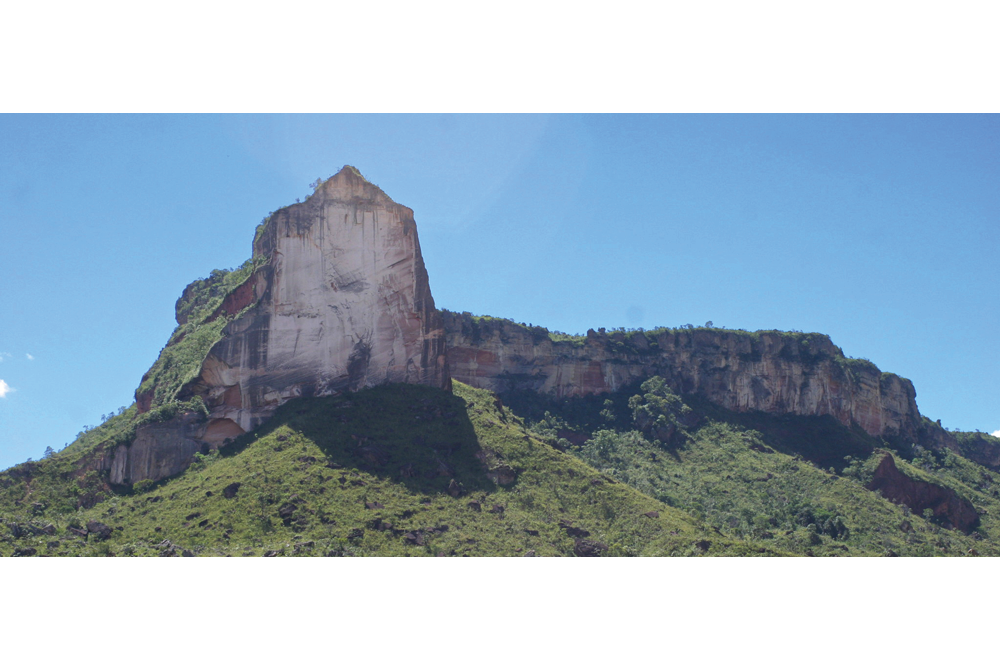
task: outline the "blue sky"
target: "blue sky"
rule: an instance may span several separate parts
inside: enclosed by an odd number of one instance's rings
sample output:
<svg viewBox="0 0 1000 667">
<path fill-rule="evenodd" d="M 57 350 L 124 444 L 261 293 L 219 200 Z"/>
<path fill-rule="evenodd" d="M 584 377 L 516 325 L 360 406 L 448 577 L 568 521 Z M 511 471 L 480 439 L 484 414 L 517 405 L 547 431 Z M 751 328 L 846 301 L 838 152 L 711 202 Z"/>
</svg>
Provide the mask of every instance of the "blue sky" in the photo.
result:
<svg viewBox="0 0 1000 667">
<path fill-rule="evenodd" d="M 351 163 L 395 200 L 414 209 L 435 302 L 442 308 L 506 317 L 576 334 L 595 327 L 704 324 L 750 329 L 794 329 L 827 333 L 847 353 L 914 380 L 920 411 L 950 428 L 1000 430 L 997 351 L 1000 226 L 1000 117 L 992 115 L 607 115 L 62 116 L 0 115 L 0 468 L 61 447 L 103 414 L 132 402 L 133 391 L 174 328 L 173 305 L 185 285 L 217 268 L 235 267 L 248 257 L 255 225 L 271 211 L 307 195 L 310 183 Z"/>
</svg>

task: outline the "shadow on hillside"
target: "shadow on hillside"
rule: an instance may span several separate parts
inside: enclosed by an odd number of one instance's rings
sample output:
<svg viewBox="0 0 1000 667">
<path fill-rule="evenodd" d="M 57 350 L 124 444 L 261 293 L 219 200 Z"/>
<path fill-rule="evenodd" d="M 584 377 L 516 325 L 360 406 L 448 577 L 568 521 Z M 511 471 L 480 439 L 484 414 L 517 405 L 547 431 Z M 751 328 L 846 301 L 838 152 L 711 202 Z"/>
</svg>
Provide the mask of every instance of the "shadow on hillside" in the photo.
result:
<svg viewBox="0 0 1000 667">
<path fill-rule="evenodd" d="M 346 477 L 346 483 L 355 483 L 349 473 L 355 470 L 372 474 L 403 485 L 412 492 L 421 494 L 491 492 L 497 487 L 489 478 L 483 462 L 485 457 L 467 412 L 464 400 L 448 392 L 424 386 L 399 384 L 381 386 L 335 397 L 295 399 L 283 405 L 270 420 L 255 431 L 241 436 L 220 451 L 223 456 L 236 455 L 259 438 L 263 438 L 286 426 L 310 439 L 324 452 L 328 467 Z"/>
<path fill-rule="evenodd" d="M 879 444 L 875 439 L 859 428 L 848 428 L 831 416 L 776 415 L 762 412 L 739 413 L 721 408 L 700 397 L 685 394 L 684 401 L 699 413 L 711 419 L 727 422 L 760 432 L 766 445 L 784 454 L 797 455 L 825 469 L 832 467 L 840 474 L 846 465 L 845 456 L 863 459 L 868 458 Z"/>
<path fill-rule="evenodd" d="M 880 443 L 859 428 L 847 428 L 831 416 L 776 415 L 762 412 L 740 413 L 722 408 L 697 395 L 685 394 L 681 398 L 701 419 L 725 422 L 761 432 L 766 446 L 792 456 L 797 455 L 825 469 L 832 467 L 840 474 L 846 463 L 843 457 L 867 458 Z M 509 391 L 501 395 L 505 403 L 515 413 L 531 422 L 542 422 L 547 411 L 565 421 L 566 426 L 582 436 L 580 444 L 595 431 L 608 428 L 621 431 L 633 430 L 634 426 L 628 401 L 631 396 L 642 393 L 641 382 L 637 381 L 612 393 L 559 399 L 529 391 Z M 679 462 L 683 444 L 664 448 L 663 452 Z M 604 418 L 602 411 L 610 411 L 613 419 Z"/>
</svg>

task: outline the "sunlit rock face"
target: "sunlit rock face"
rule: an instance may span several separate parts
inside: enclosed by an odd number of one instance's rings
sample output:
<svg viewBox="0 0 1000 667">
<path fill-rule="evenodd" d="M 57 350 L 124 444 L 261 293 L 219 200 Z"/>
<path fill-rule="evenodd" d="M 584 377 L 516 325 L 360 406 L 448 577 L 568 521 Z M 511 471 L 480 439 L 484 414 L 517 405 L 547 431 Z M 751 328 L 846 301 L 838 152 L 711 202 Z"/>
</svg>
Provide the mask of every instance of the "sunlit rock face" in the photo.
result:
<svg viewBox="0 0 1000 667">
<path fill-rule="evenodd" d="M 478 320 L 469 314 L 443 313 L 450 366 L 454 379 L 474 386 L 501 392 L 508 389 L 523 388 L 563 397 L 609 392 L 660 374 L 676 391 L 700 395 L 725 408 L 740 412 L 761 411 L 776 414 L 831 415 L 846 425 L 856 424 L 872 435 L 915 435 L 921 422 L 911 381 L 880 371 L 871 364 L 844 364 L 842 351 L 825 336 L 798 337 L 777 332 L 749 333 L 719 330 L 670 330 L 660 333 L 589 332 L 583 341 L 553 341 L 542 327 L 529 328 L 501 320 Z"/>
<path fill-rule="evenodd" d="M 298 396 L 322 396 L 391 382 L 414 383 L 450 389 L 450 377 L 446 363 L 444 331 L 429 288 L 412 210 L 396 203 L 348 166 L 323 184 L 305 201 L 274 213 L 254 243 L 254 256 L 267 258 L 267 263 L 252 276 L 255 306 L 229 324 L 203 364 L 200 378 L 186 390 L 203 396 L 210 411 L 210 421 L 202 439 L 214 444 L 237 433 L 236 429 L 249 430 L 270 416 L 278 405 Z"/>
<path fill-rule="evenodd" d="M 266 421 L 283 402 L 299 396 L 325 396 L 391 382 L 422 384 L 450 390 L 451 381 L 446 359 L 444 330 L 430 291 L 412 210 L 396 203 L 349 166 L 319 186 L 306 201 L 274 212 L 254 241 L 253 253 L 259 264 L 248 280 L 228 295 L 215 316 L 234 317 L 202 363 L 199 375 L 181 389 L 177 397 L 181 402 L 200 395 L 208 409 L 208 418 L 188 412 L 154 427 L 141 427 L 131 446 L 120 446 L 103 458 L 100 466 L 109 471 L 112 484 L 128 484 L 144 479 L 161 479 L 186 469 L 196 452 L 215 448 Z M 152 393 L 136 396 L 141 412 L 149 410 Z"/>
</svg>

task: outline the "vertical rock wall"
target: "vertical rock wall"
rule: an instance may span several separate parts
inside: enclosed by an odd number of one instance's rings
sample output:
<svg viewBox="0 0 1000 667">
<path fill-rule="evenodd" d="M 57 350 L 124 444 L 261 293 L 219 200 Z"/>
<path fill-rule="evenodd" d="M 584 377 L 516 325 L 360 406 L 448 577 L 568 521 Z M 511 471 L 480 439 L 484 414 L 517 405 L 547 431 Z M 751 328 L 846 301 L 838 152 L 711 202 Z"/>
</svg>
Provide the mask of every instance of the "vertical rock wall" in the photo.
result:
<svg viewBox="0 0 1000 667">
<path fill-rule="evenodd" d="M 228 420 L 245 432 L 267 418 L 284 401 L 300 396 L 319 396 L 391 382 L 403 382 L 450 388 L 443 327 L 430 291 L 412 210 L 396 203 L 348 166 L 323 184 L 305 201 L 274 213 L 254 243 L 254 256 L 267 258 L 267 264 L 253 276 L 256 305 L 227 326 L 222 340 L 211 349 L 199 378 L 185 393 L 203 395 L 213 420 Z M 235 432 L 231 424 L 215 421 L 217 433 L 207 432 L 204 439 L 213 444 Z"/>
<path fill-rule="evenodd" d="M 176 397 L 182 401 L 201 396 L 210 414 L 195 425 L 190 412 L 158 425 L 141 427 L 132 447 L 119 447 L 104 458 L 103 466 L 110 471 L 112 483 L 131 483 L 143 479 L 159 479 L 184 470 L 196 450 L 215 447 L 267 420 L 278 406 L 294 397 L 330 395 L 389 382 L 417 383 L 450 390 L 443 325 L 430 291 L 412 210 L 396 203 L 349 166 L 318 187 L 306 201 L 274 212 L 255 239 L 253 251 L 260 264 L 248 280 L 230 293 L 212 317 L 235 316 L 202 363 L 198 376 L 181 388 Z"/>
<path fill-rule="evenodd" d="M 524 327 L 504 320 L 478 320 L 470 315 L 445 312 L 449 364 L 455 380 L 495 392 L 518 387 L 565 397 L 608 392 L 655 375 L 664 376 L 676 391 L 701 395 L 727 409 L 801 415 L 832 415 L 847 426 L 856 423 L 871 435 L 916 434 L 920 421 L 913 385 L 907 380 L 878 370 L 873 364 L 846 359 L 827 336 L 761 332 L 756 334 L 721 330 L 668 330 L 657 333 L 589 332 L 583 341 L 552 341 L 545 329 Z"/>
</svg>

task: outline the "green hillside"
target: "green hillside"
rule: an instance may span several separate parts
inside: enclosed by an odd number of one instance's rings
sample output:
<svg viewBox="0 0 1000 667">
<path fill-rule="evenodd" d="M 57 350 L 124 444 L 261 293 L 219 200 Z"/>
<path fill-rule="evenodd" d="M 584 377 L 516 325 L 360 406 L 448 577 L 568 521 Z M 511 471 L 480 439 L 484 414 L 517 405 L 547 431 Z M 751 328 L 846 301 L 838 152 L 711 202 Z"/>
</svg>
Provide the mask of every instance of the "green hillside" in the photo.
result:
<svg viewBox="0 0 1000 667">
<path fill-rule="evenodd" d="M 80 442 L 49 459 L 17 466 L 0 475 L 0 516 L 6 528 L 0 540 L 2 555 L 387 555 L 778 555 L 785 552 L 758 539 L 722 535 L 691 515 L 602 474 L 577 457 L 562 452 L 525 431 L 523 423 L 489 393 L 456 383 L 454 394 L 415 385 L 389 385 L 335 398 L 301 399 L 287 403 L 263 429 L 245 435 L 212 455 L 202 457 L 183 474 L 157 484 L 141 482 L 128 491 L 109 489 L 97 472 L 74 473 L 81 454 L 91 451 Z"/>
<path fill-rule="evenodd" d="M 507 397 L 540 437 L 648 496 L 691 514 L 730 538 L 755 540 L 781 550 L 810 555 L 1000 555 L 1000 488 L 994 484 L 993 472 L 950 452 L 941 453 L 878 440 L 859 430 L 850 430 L 828 417 L 805 417 L 733 413 L 693 397 L 678 397 L 657 377 L 613 396 L 557 400 L 524 393 Z M 887 453 L 893 456 L 900 472 L 910 478 L 944 487 L 972 503 L 980 519 L 969 533 L 945 528 L 933 512 L 915 513 L 866 488 L 879 462 Z"/>
<path fill-rule="evenodd" d="M 265 426 L 198 460 L 184 473 L 158 483 L 140 482 L 133 488 L 111 488 L 103 474 L 89 468 L 108 444 L 118 443 L 137 423 L 134 406 L 86 433 L 61 453 L 0 472 L 0 555 L 538 555 L 1000 555 L 1000 492 L 992 471 L 949 451 L 936 452 L 908 443 L 885 442 L 829 418 L 732 413 L 695 397 L 675 395 L 659 377 L 639 385 L 611 395 L 559 400 L 526 392 L 499 397 L 455 382 L 454 394 L 416 385 L 389 385 L 337 397 L 298 399 L 285 404 Z M 929 509 L 914 511 L 869 489 L 878 464 L 890 454 L 903 479 L 935 485 L 974 507 L 976 523 L 960 531 Z"/>
</svg>

